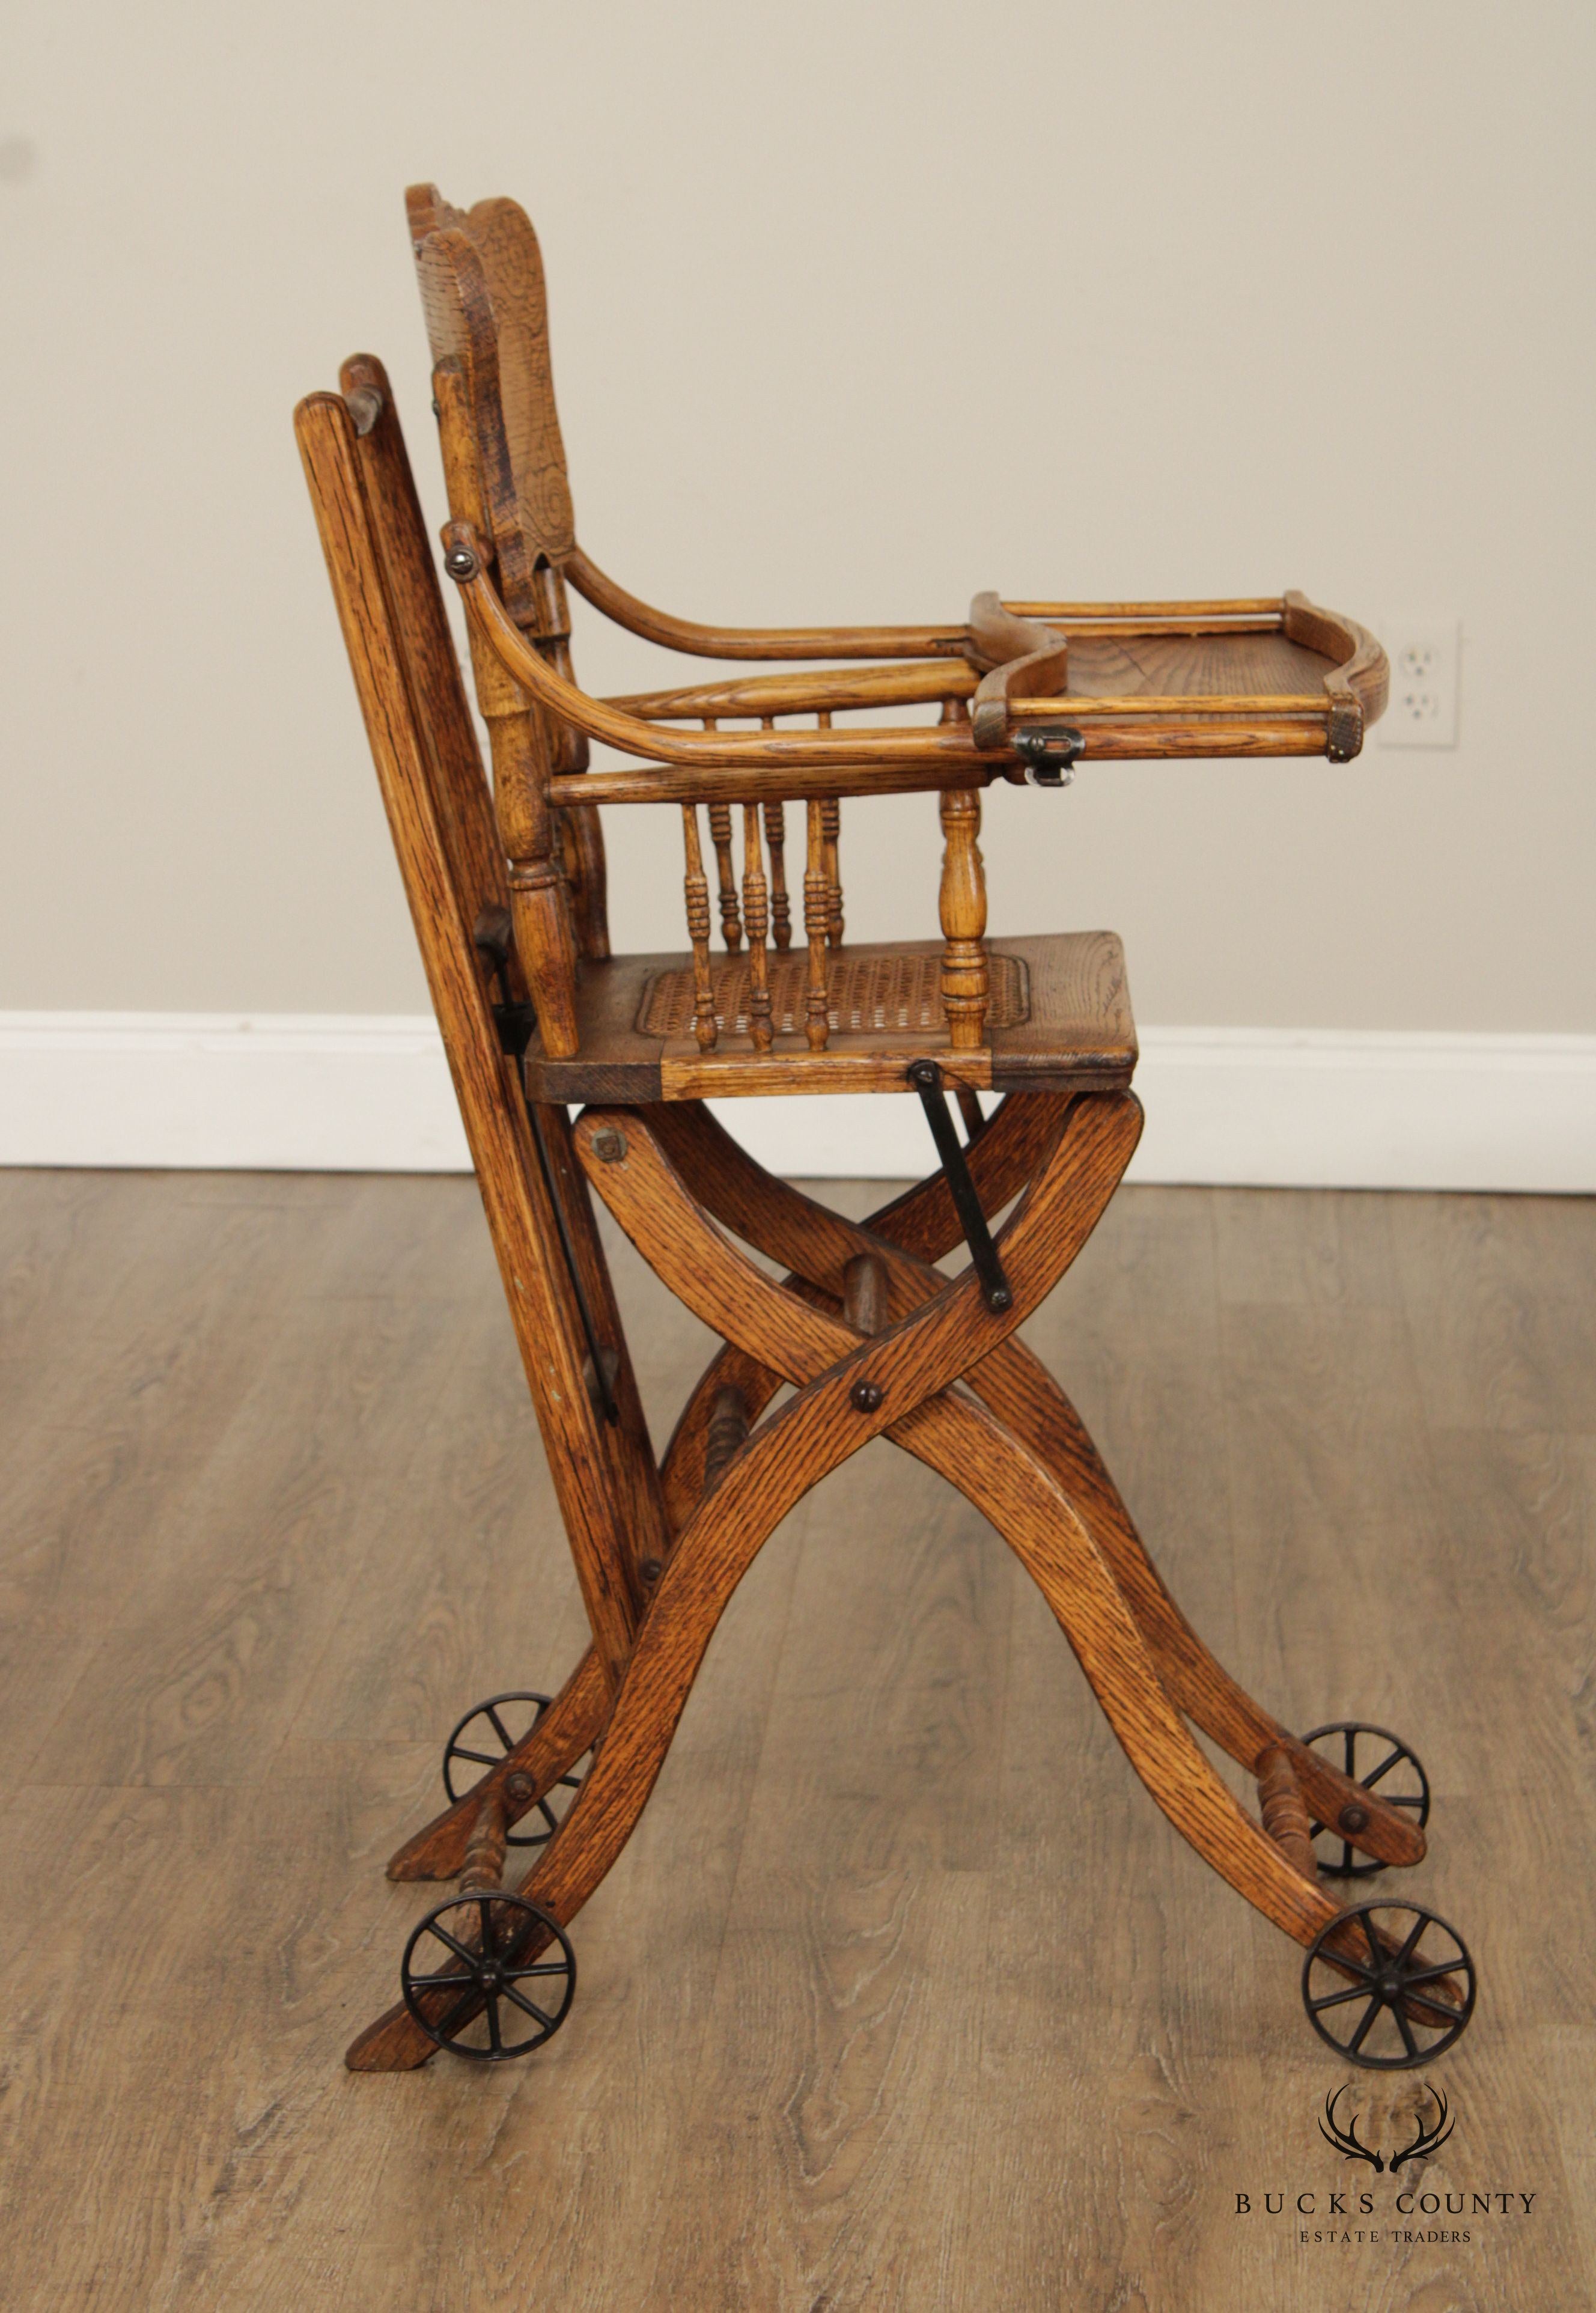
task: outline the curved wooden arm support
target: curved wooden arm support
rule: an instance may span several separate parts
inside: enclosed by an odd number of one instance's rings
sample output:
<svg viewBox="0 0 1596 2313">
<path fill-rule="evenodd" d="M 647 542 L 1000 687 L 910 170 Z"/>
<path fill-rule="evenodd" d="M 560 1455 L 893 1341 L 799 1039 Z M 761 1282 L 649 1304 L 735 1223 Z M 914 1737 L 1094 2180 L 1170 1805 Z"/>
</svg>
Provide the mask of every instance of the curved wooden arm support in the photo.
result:
<svg viewBox="0 0 1596 2313">
<path fill-rule="evenodd" d="M 820 627 L 806 629 L 756 629 L 714 626 L 680 619 L 643 602 L 598 568 L 577 544 L 563 562 L 564 574 L 579 594 L 614 622 L 657 645 L 690 655 L 750 660 L 868 658 L 908 658 L 963 655 L 967 640 L 964 626 Z"/>
<path fill-rule="evenodd" d="M 563 678 L 526 640 L 505 610 L 487 572 L 479 541 L 469 524 L 452 523 L 443 531 L 446 568 L 460 588 L 472 631 L 516 685 L 588 734 L 632 755 L 659 757 L 669 764 L 697 770 L 770 770 L 787 777 L 786 795 L 807 792 L 801 775 L 811 767 L 850 770 L 857 783 L 849 792 L 873 792 L 881 784 L 870 776 L 874 770 L 925 772 L 924 785 L 983 785 L 994 773 L 989 759 L 978 758 L 964 723 L 893 730 L 725 734 L 715 732 L 682 732 L 643 720 L 592 698 Z M 616 779 L 588 772 L 573 780 L 550 782 L 550 796 L 574 801 L 667 799 L 660 787 L 615 795 Z M 723 800 L 732 792 L 725 781 L 709 781 L 695 796 L 671 795 L 670 800 Z"/>
<path fill-rule="evenodd" d="M 978 679 L 973 668 L 962 660 L 917 663 L 842 671 L 758 676 L 604 699 L 604 705 L 632 715 L 659 720 L 835 712 L 896 705 L 932 703 L 972 697 Z"/>
<path fill-rule="evenodd" d="M 1361 748 L 1365 726 L 1383 708 L 1388 680 L 1384 654 L 1367 631 L 1293 594 L 1284 598 L 1272 620 L 1188 621 L 1182 631 L 1225 633 L 1241 624 L 1278 632 L 1325 655 L 1346 652 L 1317 694 L 1183 695 L 1171 699 L 1020 697 L 1014 681 L 1048 682 L 1067 672 L 1067 638 L 1012 618 L 991 595 L 978 624 L 992 648 L 1036 638 L 1039 646 L 988 672 L 977 687 L 971 721 L 946 721 L 933 727 L 734 734 L 681 731 L 583 692 L 530 646 L 499 600 L 470 526 L 453 523 L 443 531 L 447 567 L 460 586 L 473 630 L 515 684 L 574 726 L 632 756 L 660 759 L 639 770 L 555 778 L 548 798 L 561 806 L 613 802 L 708 802 L 981 787 L 998 776 L 1016 783 L 1024 777 L 1012 741 L 1016 724 L 1059 716 L 1082 721 L 1086 761 L 1319 755 L 1347 761 Z M 778 691 L 775 704 L 759 708 L 741 699 L 731 711 L 776 713 L 800 710 Z M 934 692 L 941 698 L 965 695 L 956 682 Z M 860 704 L 903 702 L 902 691 Z M 713 715 L 723 709 L 699 705 L 692 712 Z M 723 696 L 736 686 L 705 686 Z M 1162 629 L 1133 624 L 1131 633 Z"/>
</svg>

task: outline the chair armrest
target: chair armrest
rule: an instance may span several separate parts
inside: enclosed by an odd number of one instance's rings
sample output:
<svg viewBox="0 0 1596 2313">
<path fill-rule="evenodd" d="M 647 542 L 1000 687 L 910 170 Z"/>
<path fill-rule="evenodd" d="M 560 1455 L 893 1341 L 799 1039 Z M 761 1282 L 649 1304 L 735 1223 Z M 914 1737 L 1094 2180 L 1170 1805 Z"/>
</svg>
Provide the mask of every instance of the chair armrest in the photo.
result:
<svg viewBox="0 0 1596 2313">
<path fill-rule="evenodd" d="M 655 759 L 699 777 L 662 785 L 657 763 L 645 772 L 604 774 L 590 771 L 549 785 L 556 801 L 752 800 L 780 796 L 876 793 L 979 786 L 1017 769 L 1016 758 L 975 750 L 968 724 L 958 722 L 902 729 L 731 734 L 680 731 L 641 718 L 592 697 L 559 674 L 526 639 L 506 612 L 489 577 L 476 534 L 469 524 L 451 523 L 443 532 L 445 568 L 460 587 L 473 638 L 520 688 L 589 735 L 626 753 Z"/>
<path fill-rule="evenodd" d="M 759 629 L 713 626 L 680 619 L 646 604 L 608 576 L 576 545 L 562 563 L 563 574 L 579 594 L 614 622 L 658 645 L 690 655 L 746 660 L 955 657 L 963 655 L 968 639 L 965 626 L 819 627 L 807 629 Z"/>
<path fill-rule="evenodd" d="M 969 699 L 978 681 L 975 670 L 964 660 L 944 660 L 792 674 L 767 674 L 604 699 L 603 705 L 653 720 L 709 720 L 719 717 L 783 716 L 807 713 L 828 715 L 836 711 Z"/>
</svg>

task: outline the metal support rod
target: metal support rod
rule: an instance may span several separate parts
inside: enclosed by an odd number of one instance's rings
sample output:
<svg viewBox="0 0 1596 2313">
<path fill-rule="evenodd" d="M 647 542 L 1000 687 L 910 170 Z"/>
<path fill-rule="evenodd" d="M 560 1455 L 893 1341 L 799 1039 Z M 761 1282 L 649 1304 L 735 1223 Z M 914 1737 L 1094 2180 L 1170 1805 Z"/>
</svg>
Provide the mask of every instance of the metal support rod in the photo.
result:
<svg viewBox="0 0 1596 2313">
<path fill-rule="evenodd" d="M 909 1064 L 908 1078 L 918 1092 L 950 1192 L 980 1282 L 986 1306 L 995 1314 L 1008 1310 L 1013 1296 L 946 1104 L 942 1069 L 934 1060 L 922 1060 Z"/>
</svg>

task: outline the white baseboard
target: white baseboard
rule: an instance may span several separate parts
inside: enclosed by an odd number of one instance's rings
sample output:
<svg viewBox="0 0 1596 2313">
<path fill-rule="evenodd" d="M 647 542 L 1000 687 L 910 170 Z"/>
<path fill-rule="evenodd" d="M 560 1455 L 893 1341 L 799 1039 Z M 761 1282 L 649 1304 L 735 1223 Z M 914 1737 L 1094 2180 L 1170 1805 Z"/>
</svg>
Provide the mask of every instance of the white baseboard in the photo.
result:
<svg viewBox="0 0 1596 2313">
<path fill-rule="evenodd" d="M 1129 1178 L 1144 1182 L 1596 1192 L 1596 1036 L 1145 1028 L 1136 1083 L 1149 1121 Z M 0 1163 L 13 1165 L 407 1171 L 464 1171 L 468 1158 L 437 1032 L 429 1017 L 60 1013 L 0 1013 Z M 898 1178 L 928 1169 L 927 1139 L 916 1102 L 874 1097 L 720 1103 L 729 1126 L 762 1161 L 798 1175 Z"/>
</svg>

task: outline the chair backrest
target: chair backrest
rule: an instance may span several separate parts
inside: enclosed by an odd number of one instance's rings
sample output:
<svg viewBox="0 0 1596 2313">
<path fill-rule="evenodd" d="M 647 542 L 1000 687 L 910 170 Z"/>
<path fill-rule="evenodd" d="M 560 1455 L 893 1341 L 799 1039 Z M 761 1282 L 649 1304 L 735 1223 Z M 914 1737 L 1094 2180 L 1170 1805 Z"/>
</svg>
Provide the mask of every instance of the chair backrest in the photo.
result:
<svg viewBox="0 0 1596 2313">
<path fill-rule="evenodd" d="M 563 607 L 563 590 L 538 584 L 540 565 L 556 576 L 575 544 L 573 506 L 553 388 L 543 268 L 537 236 L 522 208 L 507 197 L 483 200 L 466 212 L 452 207 L 431 184 L 408 188 L 406 201 L 434 364 L 457 363 L 465 375 L 490 536 L 497 557 L 501 595 L 515 621 L 529 632 L 539 632 L 554 606 Z"/>
<path fill-rule="evenodd" d="M 429 339 L 452 515 L 469 523 L 494 553 L 500 596 L 511 616 L 561 674 L 573 680 L 568 603 L 561 567 L 575 547 L 574 516 L 552 383 L 542 260 L 531 223 L 513 200 L 494 198 L 460 211 L 429 184 L 408 189 L 407 209 Z M 554 828 L 562 888 L 548 903 L 535 954 L 529 924 L 522 932 L 529 969 L 558 981 L 567 954 L 601 959 L 609 954 L 603 840 L 597 811 L 584 807 L 562 814 Z M 512 699 L 478 661 L 478 699 L 489 724 L 496 767 L 507 756 L 509 783 L 539 788 L 550 774 L 579 774 L 590 760 L 585 735 L 557 717 Z M 565 1007 L 548 986 L 541 1011 L 557 1042 Z"/>
<path fill-rule="evenodd" d="M 656 1469 L 564 1110 L 530 1116 L 493 1007 L 495 993 L 513 1004 L 525 994 L 487 785 L 387 378 L 380 363 L 363 356 L 344 365 L 344 395 L 311 394 L 295 411 L 295 429 L 393 839 L 512 1314 L 599 1650 L 616 1675 L 626 1659 L 637 1608 L 636 1535 L 657 1555 L 664 1535 Z M 616 1420 L 601 1417 L 599 1373 L 614 1393 Z"/>
</svg>

